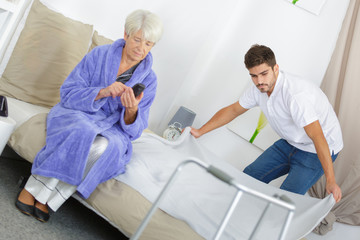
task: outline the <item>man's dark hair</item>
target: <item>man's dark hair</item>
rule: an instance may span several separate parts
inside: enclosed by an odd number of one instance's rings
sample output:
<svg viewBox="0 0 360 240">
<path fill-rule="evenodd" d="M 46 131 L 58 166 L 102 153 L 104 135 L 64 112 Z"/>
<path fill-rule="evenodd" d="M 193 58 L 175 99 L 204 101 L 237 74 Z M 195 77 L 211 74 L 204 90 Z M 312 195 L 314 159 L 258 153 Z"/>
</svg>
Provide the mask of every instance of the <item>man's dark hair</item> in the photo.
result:
<svg viewBox="0 0 360 240">
<path fill-rule="evenodd" d="M 273 52 L 269 47 L 262 45 L 254 44 L 256 45 L 252 45 L 252 46 L 245 55 L 244 62 L 247 69 L 266 63 L 267 64 L 272 68 L 276 65 L 276 61 L 275 56 Z"/>
</svg>

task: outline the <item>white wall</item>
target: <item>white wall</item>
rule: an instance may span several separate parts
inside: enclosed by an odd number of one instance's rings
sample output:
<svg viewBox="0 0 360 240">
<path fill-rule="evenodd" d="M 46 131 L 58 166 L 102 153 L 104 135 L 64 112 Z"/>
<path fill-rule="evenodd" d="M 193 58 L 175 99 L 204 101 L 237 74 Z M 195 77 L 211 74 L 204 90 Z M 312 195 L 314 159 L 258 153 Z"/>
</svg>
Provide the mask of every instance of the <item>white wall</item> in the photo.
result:
<svg viewBox="0 0 360 240">
<path fill-rule="evenodd" d="M 266 44 L 274 50 L 281 68 L 309 79 L 319 85 L 325 72 L 335 45 L 348 2 L 344 1 L 328 0 L 319 16 L 314 15 L 290 4 L 282 0 L 250 0 L 233 2 L 228 10 L 224 10 L 226 14 L 220 18 L 215 28 L 210 29 L 209 34 L 212 38 L 203 43 L 203 48 L 197 49 L 198 54 L 185 77 L 184 82 L 170 110 L 175 111 L 179 105 L 184 105 L 199 113 L 195 125 L 201 126 L 217 109 L 238 99 L 239 95 L 250 82 L 247 71 L 243 64 L 243 56 L 251 45 L 255 43 Z M 160 126 L 161 130 L 167 124 L 166 120 Z M 215 8 L 213 12 L 220 12 Z"/>
<path fill-rule="evenodd" d="M 142 8 L 155 12 L 162 18 L 165 27 L 164 36 L 152 51 L 155 59 L 154 69 L 158 76 L 158 91 L 150 116 L 150 128 L 161 135 L 168 122 L 181 104 L 198 113 L 193 126 L 198 127 L 205 123 L 219 108 L 235 102 L 246 86 L 250 84 L 248 73 L 243 64 L 243 56 L 252 44 L 257 43 L 268 45 L 275 51 L 280 68 L 305 77 L 319 85 L 328 65 L 349 1 L 327 0 L 319 16 L 314 15 L 295 6 L 284 0 L 228 0 L 224 1 L 192 0 L 178 0 L 174 1 L 158 0 L 48 0 L 40 0 L 46 5 L 61 12 L 67 16 L 93 25 L 99 33 L 113 39 L 122 38 L 125 17 L 135 9 Z M 224 128 L 222 128 L 200 139 L 226 160 L 241 168 L 243 163 L 236 158 L 241 154 L 244 162 L 252 161 L 261 151 Z M 219 148 L 219 143 L 225 143 Z"/>
</svg>

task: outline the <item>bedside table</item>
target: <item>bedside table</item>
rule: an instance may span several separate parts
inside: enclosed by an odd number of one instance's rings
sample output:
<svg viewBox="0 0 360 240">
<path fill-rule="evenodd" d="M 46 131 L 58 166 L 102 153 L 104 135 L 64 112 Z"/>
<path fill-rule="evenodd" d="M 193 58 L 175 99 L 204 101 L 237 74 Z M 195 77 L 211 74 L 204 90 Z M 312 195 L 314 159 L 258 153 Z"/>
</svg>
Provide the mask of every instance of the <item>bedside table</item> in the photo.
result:
<svg viewBox="0 0 360 240">
<path fill-rule="evenodd" d="M 0 154 L 2 153 L 5 146 L 8 141 L 9 138 L 13 131 L 14 131 L 16 123 L 11 117 L 0 117 Z"/>
</svg>

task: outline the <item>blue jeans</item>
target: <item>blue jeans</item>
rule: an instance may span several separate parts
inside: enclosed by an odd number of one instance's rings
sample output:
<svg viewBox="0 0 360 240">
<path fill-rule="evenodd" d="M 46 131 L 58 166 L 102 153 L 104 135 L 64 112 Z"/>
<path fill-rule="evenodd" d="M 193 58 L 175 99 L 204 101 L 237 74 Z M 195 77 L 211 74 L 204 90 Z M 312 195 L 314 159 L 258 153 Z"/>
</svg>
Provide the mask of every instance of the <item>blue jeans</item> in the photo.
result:
<svg viewBox="0 0 360 240">
<path fill-rule="evenodd" d="M 322 176 L 324 172 L 317 154 L 303 151 L 291 145 L 284 139 L 281 139 L 277 141 L 262 154 L 251 164 L 244 169 L 244 173 L 245 173 L 265 183 L 269 183 L 271 181 L 288 173 L 288 175 L 282 184 L 280 188 L 292 192 L 300 194 L 305 194 L 312 185 L 316 183 L 318 179 Z M 332 160 L 334 162 L 338 154 L 332 153 Z"/>
</svg>

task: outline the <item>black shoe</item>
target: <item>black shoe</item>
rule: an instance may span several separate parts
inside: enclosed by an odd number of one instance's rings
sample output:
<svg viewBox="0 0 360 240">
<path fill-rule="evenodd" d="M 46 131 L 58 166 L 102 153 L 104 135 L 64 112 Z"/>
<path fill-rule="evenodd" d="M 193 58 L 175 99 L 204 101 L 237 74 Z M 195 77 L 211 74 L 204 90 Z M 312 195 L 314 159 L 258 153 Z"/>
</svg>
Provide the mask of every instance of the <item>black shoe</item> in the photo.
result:
<svg viewBox="0 0 360 240">
<path fill-rule="evenodd" d="M 30 205 L 20 202 L 19 199 L 18 199 L 21 192 L 19 192 L 18 196 L 17 194 L 17 198 L 15 204 L 15 205 L 19 211 L 26 215 L 33 215 L 34 213 L 34 207 L 35 209 L 34 205 Z"/>
<path fill-rule="evenodd" d="M 33 216 L 38 220 L 42 222 L 47 222 L 49 220 L 50 216 L 50 214 L 43 211 L 38 208 L 34 207 L 34 209 Z"/>
</svg>

